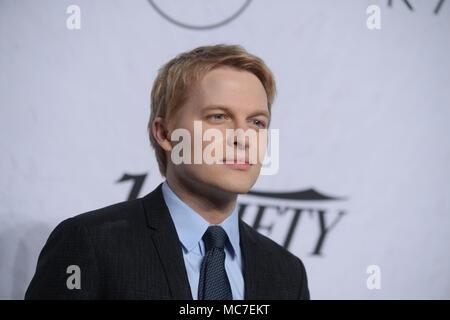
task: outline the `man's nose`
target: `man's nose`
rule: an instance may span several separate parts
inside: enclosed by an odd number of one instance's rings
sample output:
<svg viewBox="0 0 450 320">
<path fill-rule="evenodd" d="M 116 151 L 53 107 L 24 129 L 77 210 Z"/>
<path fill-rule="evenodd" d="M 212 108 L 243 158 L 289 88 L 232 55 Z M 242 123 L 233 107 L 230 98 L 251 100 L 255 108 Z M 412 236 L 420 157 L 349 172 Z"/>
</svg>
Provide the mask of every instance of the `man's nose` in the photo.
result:
<svg viewBox="0 0 450 320">
<path fill-rule="evenodd" d="M 240 149 L 245 149 L 249 147 L 249 141 L 250 139 L 245 134 L 249 128 L 248 123 L 244 120 L 236 120 L 232 129 L 232 135 L 228 137 L 227 142 L 230 146 L 236 147 Z"/>
</svg>

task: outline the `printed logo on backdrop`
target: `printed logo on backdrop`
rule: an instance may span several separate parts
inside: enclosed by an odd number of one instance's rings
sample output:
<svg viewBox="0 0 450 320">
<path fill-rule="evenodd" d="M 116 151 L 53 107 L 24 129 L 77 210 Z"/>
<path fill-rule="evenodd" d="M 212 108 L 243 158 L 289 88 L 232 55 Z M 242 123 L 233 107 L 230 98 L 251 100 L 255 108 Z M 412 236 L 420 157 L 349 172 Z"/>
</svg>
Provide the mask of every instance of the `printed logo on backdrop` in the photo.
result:
<svg viewBox="0 0 450 320">
<path fill-rule="evenodd" d="M 252 0 L 193 0 L 182 2 L 171 0 L 149 0 L 149 2 L 158 14 L 168 21 L 178 26 L 189 29 L 198 30 L 205 30 L 217 28 L 225 25 L 234 20 L 244 12 Z"/>
<path fill-rule="evenodd" d="M 388 1 L 388 5 L 389 7 L 393 7 L 393 4 L 394 2 L 399 4 L 400 6 L 400 3 L 403 3 L 403 7 L 405 7 L 407 8 L 411 11 L 415 11 L 414 4 L 412 0 L 386 0 Z M 431 3 L 435 3 L 433 10 L 434 14 L 437 15 L 440 11 L 445 0 L 436 0 L 434 1 L 430 1 Z"/>
<path fill-rule="evenodd" d="M 340 197 L 328 195 L 317 191 L 313 188 L 289 192 L 272 192 L 251 190 L 244 196 L 246 200 L 242 201 L 240 196 L 238 203 L 239 216 L 245 220 L 245 216 L 253 213 L 254 217 L 253 222 L 249 224 L 256 230 L 265 234 L 270 237 L 274 230 L 278 220 L 283 220 L 288 222 L 283 226 L 282 233 L 282 239 L 278 241 L 282 246 L 288 250 L 290 249 L 295 235 L 299 230 L 302 223 L 306 218 L 314 227 L 314 239 L 311 239 L 313 244 L 308 253 L 313 256 L 323 256 L 326 246 L 324 245 L 346 212 L 341 206 L 342 201 L 349 200 L 345 197 Z M 132 200 L 137 199 L 148 174 L 137 175 L 124 174 L 116 183 L 132 182 L 131 189 L 127 200 Z M 270 223 L 264 222 L 264 217 L 273 216 Z"/>
</svg>

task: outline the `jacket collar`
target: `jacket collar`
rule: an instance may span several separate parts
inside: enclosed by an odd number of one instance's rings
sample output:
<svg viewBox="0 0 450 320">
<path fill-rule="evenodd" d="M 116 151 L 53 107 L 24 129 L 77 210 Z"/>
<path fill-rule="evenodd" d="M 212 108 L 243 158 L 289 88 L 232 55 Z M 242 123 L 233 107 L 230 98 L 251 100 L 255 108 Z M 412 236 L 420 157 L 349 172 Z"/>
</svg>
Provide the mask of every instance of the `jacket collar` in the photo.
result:
<svg viewBox="0 0 450 320">
<path fill-rule="evenodd" d="M 159 255 L 165 272 L 172 298 L 178 300 L 193 300 L 183 257 L 182 247 L 168 208 L 164 200 L 162 189 L 162 182 L 154 190 L 142 198 L 142 202 L 144 207 L 148 227 L 153 230 L 152 234 L 152 238 Z M 258 234 L 240 218 L 239 223 L 240 243 L 243 261 L 244 293 L 245 300 L 259 299 L 259 293 L 271 290 L 267 286 L 271 281 L 270 274 L 264 267 L 263 259 L 267 254 L 258 242 L 256 235 Z"/>
<path fill-rule="evenodd" d="M 174 225 L 163 197 L 162 190 L 162 182 L 157 188 L 142 198 L 143 205 L 146 215 L 148 227 L 152 229 L 152 239 L 161 261 L 169 287 L 172 298 L 178 300 L 193 300 L 192 295 L 182 253 L 182 248 Z"/>
</svg>

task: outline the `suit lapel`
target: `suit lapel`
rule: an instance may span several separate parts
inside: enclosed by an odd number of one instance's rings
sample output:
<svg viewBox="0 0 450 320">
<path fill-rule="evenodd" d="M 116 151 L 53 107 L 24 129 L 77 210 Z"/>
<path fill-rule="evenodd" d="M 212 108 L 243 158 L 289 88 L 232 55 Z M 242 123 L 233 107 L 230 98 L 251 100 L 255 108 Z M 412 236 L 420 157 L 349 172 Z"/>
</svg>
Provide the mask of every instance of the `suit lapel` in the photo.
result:
<svg viewBox="0 0 450 320">
<path fill-rule="evenodd" d="M 266 254 L 256 240 L 253 230 L 240 219 L 239 218 L 240 241 L 241 250 L 243 258 L 244 272 L 243 271 L 245 289 L 244 300 L 255 300 L 264 298 L 263 294 L 270 294 L 272 289 L 270 273 L 266 269 L 268 265 L 265 260 Z"/>
<path fill-rule="evenodd" d="M 192 295 L 183 257 L 182 248 L 174 225 L 162 194 L 162 182 L 157 188 L 147 195 L 142 198 L 148 225 L 152 230 L 152 238 L 154 245 L 158 252 L 166 277 L 172 298 L 178 300 L 193 300 Z M 252 300 L 269 298 L 272 287 L 273 280 L 267 267 L 266 254 L 257 241 L 254 233 L 256 232 L 241 219 L 239 220 L 240 243 L 243 261 L 243 272 L 245 291 L 244 300 Z"/>
<path fill-rule="evenodd" d="M 153 243 L 157 250 L 163 267 L 171 294 L 173 299 L 180 300 L 192 300 L 192 296 L 183 257 L 182 248 L 173 222 L 168 209 L 165 203 L 162 193 L 162 182 L 158 187 L 146 196 L 142 198 L 147 217 L 148 226 L 153 229 L 152 236 Z"/>
</svg>

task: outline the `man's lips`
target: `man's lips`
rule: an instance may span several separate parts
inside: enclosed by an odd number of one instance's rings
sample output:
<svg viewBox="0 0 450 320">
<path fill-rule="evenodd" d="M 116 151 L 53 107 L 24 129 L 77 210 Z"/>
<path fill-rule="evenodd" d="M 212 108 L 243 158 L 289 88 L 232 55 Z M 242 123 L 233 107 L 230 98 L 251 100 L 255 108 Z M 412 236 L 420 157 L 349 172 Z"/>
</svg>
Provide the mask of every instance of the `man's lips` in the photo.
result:
<svg viewBox="0 0 450 320">
<path fill-rule="evenodd" d="M 228 162 L 225 158 L 223 161 L 225 165 L 234 169 L 241 170 L 247 170 L 249 169 L 251 165 L 248 160 L 245 160 L 243 159 L 239 161 L 236 159 L 229 159 Z"/>
<path fill-rule="evenodd" d="M 250 160 L 244 159 L 223 159 L 223 162 L 226 164 L 250 164 L 249 161 Z"/>
</svg>

